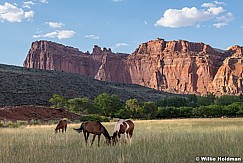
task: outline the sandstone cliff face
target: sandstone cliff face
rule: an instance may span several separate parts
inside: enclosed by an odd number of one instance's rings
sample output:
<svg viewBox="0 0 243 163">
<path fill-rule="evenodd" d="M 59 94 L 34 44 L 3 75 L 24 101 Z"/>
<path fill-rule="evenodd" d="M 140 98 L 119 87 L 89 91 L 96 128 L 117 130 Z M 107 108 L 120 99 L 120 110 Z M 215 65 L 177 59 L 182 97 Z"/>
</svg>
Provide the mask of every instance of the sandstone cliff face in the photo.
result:
<svg viewBox="0 0 243 163">
<path fill-rule="evenodd" d="M 216 51 L 211 47 L 202 43 L 193 43 L 186 41 L 181 40 L 177 41 L 171 41 L 167 42 L 162 39 L 156 39 L 147 43 L 143 43 L 137 48 L 133 54 L 128 57 L 129 63 L 129 67 L 130 73 L 132 77 L 132 83 L 134 83 L 146 86 L 160 90 L 166 90 L 170 92 L 179 93 L 207 93 L 207 89 L 208 85 L 212 82 L 215 75 L 221 63 L 224 59 L 223 55 Z"/>
<path fill-rule="evenodd" d="M 237 46 L 233 46 L 228 49 L 227 54 L 228 52 L 230 56 L 225 59 L 214 78 L 214 79 L 210 85 L 208 90 L 211 92 L 216 92 L 214 93 L 218 95 L 231 94 L 238 94 L 243 92 L 243 47 Z"/>
<path fill-rule="evenodd" d="M 242 71 L 243 67 L 242 56 L 243 48 L 238 46 L 233 46 L 225 52 L 221 52 L 203 43 L 194 43 L 182 40 L 176 41 L 166 41 L 162 39 L 157 39 L 141 44 L 131 55 L 119 54 L 114 54 L 110 49 L 102 48 L 95 46 L 92 53 L 85 53 L 81 52 L 77 49 L 46 41 L 39 41 L 33 43 L 24 63 L 24 67 L 55 70 L 59 70 L 83 74 L 95 78 L 99 80 L 112 81 L 124 83 L 133 83 L 153 88 L 158 90 L 162 90 L 175 93 L 181 93 L 186 94 L 190 93 L 203 94 L 209 93 L 222 94 L 237 94 L 243 92 L 242 81 Z"/>
<path fill-rule="evenodd" d="M 66 46 L 52 42 L 48 41 L 37 41 L 32 43 L 32 45 L 26 58 L 23 65 L 24 67 L 41 69 L 52 70 L 56 70 L 75 73 L 79 73 L 88 76 L 93 77 L 99 80 L 111 81 L 128 83 L 131 81 L 128 74 L 126 74 L 126 70 L 123 64 L 127 55 L 128 54 L 114 54 L 111 50 L 106 48 L 102 49 L 95 45 L 92 53 L 86 52 L 86 53 L 79 51 L 79 49 Z M 120 73 L 122 75 L 117 75 Z"/>
</svg>

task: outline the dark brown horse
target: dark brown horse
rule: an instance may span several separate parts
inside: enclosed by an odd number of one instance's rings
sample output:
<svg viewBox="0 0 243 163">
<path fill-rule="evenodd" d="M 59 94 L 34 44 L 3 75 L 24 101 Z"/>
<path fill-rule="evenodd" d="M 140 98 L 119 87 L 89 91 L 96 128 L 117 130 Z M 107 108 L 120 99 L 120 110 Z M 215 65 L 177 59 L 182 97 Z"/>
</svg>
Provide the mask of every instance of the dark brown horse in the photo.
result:
<svg viewBox="0 0 243 163">
<path fill-rule="evenodd" d="M 93 138 L 91 144 L 92 145 L 95 139 L 96 135 L 98 135 L 98 145 L 99 147 L 100 137 L 102 133 L 106 139 L 106 144 L 110 145 L 111 143 L 111 138 L 107 130 L 106 129 L 100 122 L 96 121 L 90 121 L 88 122 L 83 122 L 80 127 L 79 129 L 73 129 L 80 133 L 81 132 L 83 131 L 84 136 L 86 144 L 87 146 L 88 138 L 90 133 L 93 134 Z"/>
<path fill-rule="evenodd" d="M 61 119 L 57 125 L 55 129 L 55 133 L 61 132 L 60 131 L 61 128 L 62 130 L 62 134 L 65 130 L 66 133 L 67 125 L 67 120 L 65 119 Z"/>
<path fill-rule="evenodd" d="M 116 123 L 112 137 L 113 143 L 113 145 L 117 143 L 118 142 L 120 143 L 121 134 L 124 134 L 125 135 L 126 143 L 129 139 L 129 143 L 131 144 L 131 140 L 133 133 L 134 127 L 134 123 L 130 120 L 121 120 L 123 119 L 120 120 Z"/>
</svg>

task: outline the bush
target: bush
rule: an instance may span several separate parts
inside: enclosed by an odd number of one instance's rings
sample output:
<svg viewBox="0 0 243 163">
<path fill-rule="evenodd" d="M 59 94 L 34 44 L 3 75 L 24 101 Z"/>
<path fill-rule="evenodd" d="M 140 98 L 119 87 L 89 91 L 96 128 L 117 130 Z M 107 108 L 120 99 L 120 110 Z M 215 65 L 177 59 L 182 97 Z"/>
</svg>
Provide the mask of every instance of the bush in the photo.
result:
<svg viewBox="0 0 243 163">
<path fill-rule="evenodd" d="M 8 121 L 8 122 L 4 124 L 4 127 L 10 128 L 14 128 L 19 127 L 16 125 L 18 124 L 11 121 Z"/>
<path fill-rule="evenodd" d="M 4 126 L 4 122 L 2 121 L 0 121 L 0 128 L 3 128 Z"/>
<path fill-rule="evenodd" d="M 239 102 L 234 102 L 236 103 L 233 103 L 227 106 L 224 106 L 224 110 L 226 115 L 229 116 L 235 116 L 241 113 L 241 111 L 243 108 L 243 103 Z"/>
<path fill-rule="evenodd" d="M 174 118 L 178 117 L 180 110 L 178 108 L 170 106 L 171 107 L 159 107 L 157 112 L 157 116 L 155 117 L 160 118 Z"/>
<path fill-rule="evenodd" d="M 110 120 L 110 118 L 103 116 L 102 116 L 95 114 L 89 114 L 91 115 L 82 116 L 80 119 L 80 121 L 96 121 L 105 122 L 109 122 Z"/>
<path fill-rule="evenodd" d="M 157 106 L 162 107 L 171 106 L 178 107 L 183 106 L 187 106 L 188 102 L 186 98 L 185 97 L 177 96 L 171 96 L 167 97 L 158 101 L 156 104 Z"/>
<path fill-rule="evenodd" d="M 127 119 L 131 117 L 131 112 L 130 114 L 127 110 L 126 111 L 124 107 L 123 109 L 121 109 L 117 112 L 115 113 L 114 117 L 121 119 Z"/>
<path fill-rule="evenodd" d="M 28 125 L 28 123 L 29 122 L 25 121 L 18 120 L 16 123 L 18 128 L 19 127 L 24 125 Z"/>
<path fill-rule="evenodd" d="M 179 107 L 179 117 L 184 117 L 188 118 L 192 117 L 192 112 L 193 108 L 192 107 L 188 107 L 184 106 L 185 107 Z"/>
<path fill-rule="evenodd" d="M 240 102 L 240 97 L 238 96 L 227 95 L 223 95 L 223 96 L 217 98 L 214 102 L 216 105 L 226 106 L 236 102 Z"/>
<path fill-rule="evenodd" d="M 31 125 L 41 125 L 42 123 L 42 122 L 38 120 L 33 120 L 33 119 L 28 123 Z"/>
</svg>

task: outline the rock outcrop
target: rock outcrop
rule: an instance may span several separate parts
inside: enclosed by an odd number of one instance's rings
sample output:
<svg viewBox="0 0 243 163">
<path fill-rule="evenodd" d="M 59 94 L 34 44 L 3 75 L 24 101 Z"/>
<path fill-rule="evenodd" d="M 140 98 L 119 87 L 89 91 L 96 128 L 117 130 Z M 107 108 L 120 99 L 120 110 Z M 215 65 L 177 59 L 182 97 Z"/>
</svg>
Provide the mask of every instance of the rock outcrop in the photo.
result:
<svg viewBox="0 0 243 163">
<path fill-rule="evenodd" d="M 127 71 L 124 65 L 126 61 L 127 54 L 116 54 L 112 53 L 111 49 L 101 48 L 95 45 L 91 54 L 88 52 L 85 53 L 80 51 L 78 49 L 48 41 L 37 41 L 33 42 L 30 50 L 24 62 L 24 67 L 41 69 L 50 70 L 55 70 L 76 73 L 82 74 L 88 76 L 93 77 L 99 80 L 120 82 L 131 83 L 130 81 L 129 74 L 125 73 L 129 71 Z"/>
<path fill-rule="evenodd" d="M 95 45 L 92 53 L 86 52 L 80 52 L 78 49 L 47 41 L 38 41 L 33 43 L 24 63 L 24 67 L 33 68 L 64 71 L 83 74 L 101 80 L 118 82 L 123 83 L 132 83 L 170 92 L 186 94 L 192 93 L 201 94 L 214 93 L 218 95 L 227 94 L 237 94 L 242 93 L 243 89 L 242 81 L 243 59 L 243 48 L 239 46 L 233 46 L 225 51 L 217 50 L 203 43 L 195 43 L 182 40 L 174 41 L 167 41 L 158 38 L 158 39 L 143 43 L 131 54 L 115 54 L 109 49 L 99 47 Z"/>
<path fill-rule="evenodd" d="M 230 55 L 226 58 L 223 63 L 218 70 L 216 75 L 215 75 L 214 79 L 208 89 L 211 92 L 213 92 L 218 95 L 229 94 L 238 94 L 243 92 L 243 47 L 237 46 L 233 46 L 228 49 L 227 53 Z"/>
<path fill-rule="evenodd" d="M 181 40 L 177 41 L 171 41 L 167 42 L 162 39 L 156 39 L 156 40 L 141 44 L 135 51 L 133 54 L 128 57 L 128 61 L 130 70 L 130 73 L 132 77 L 132 83 L 134 83 L 146 86 L 160 90 L 166 90 L 170 92 L 179 93 L 207 93 L 207 87 L 212 81 L 221 63 L 224 59 L 224 55 L 218 52 L 208 45 L 206 45 L 203 43 L 193 43 L 186 41 Z"/>
</svg>

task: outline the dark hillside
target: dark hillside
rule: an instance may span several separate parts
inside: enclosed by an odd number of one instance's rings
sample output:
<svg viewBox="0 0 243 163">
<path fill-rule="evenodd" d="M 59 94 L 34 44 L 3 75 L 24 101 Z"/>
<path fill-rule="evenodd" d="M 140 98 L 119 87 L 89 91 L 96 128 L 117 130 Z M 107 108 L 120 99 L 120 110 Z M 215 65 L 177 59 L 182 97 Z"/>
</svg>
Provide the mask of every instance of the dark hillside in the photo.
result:
<svg viewBox="0 0 243 163">
<path fill-rule="evenodd" d="M 6 106 L 29 105 L 49 105 L 48 101 L 54 93 L 59 94 L 67 98 L 82 97 L 86 96 L 90 98 L 93 98 L 100 94 L 104 92 L 111 94 L 116 94 L 120 96 L 122 100 L 124 100 L 132 98 L 136 98 L 142 101 L 157 100 L 160 98 L 170 95 L 170 94 L 145 87 L 133 84 L 126 84 L 114 83 L 96 80 L 88 77 L 77 74 L 55 71 L 50 71 L 34 69 L 30 69 L 22 67 L 13 66 L 5 65 L 0 64 L 0 106 Z"/>
</svg>

